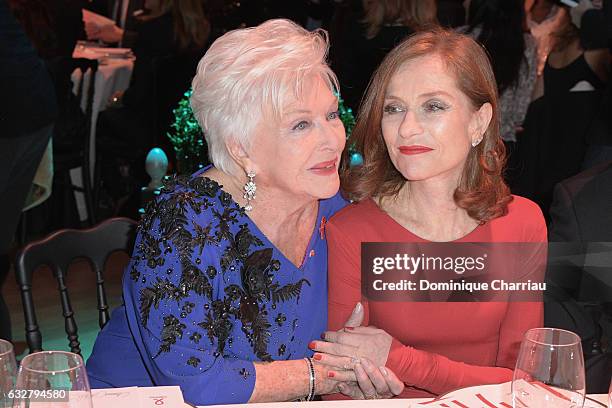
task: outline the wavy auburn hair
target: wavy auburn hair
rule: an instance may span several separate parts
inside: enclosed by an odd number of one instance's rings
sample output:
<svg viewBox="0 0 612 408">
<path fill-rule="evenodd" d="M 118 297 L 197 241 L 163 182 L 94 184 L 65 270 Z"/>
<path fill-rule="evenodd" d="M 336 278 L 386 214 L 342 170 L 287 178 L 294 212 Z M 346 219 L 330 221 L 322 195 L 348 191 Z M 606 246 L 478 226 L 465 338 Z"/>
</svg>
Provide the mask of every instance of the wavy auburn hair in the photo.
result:
<svg viewBox="0 0 612 408">
<path fill-rule="evenodd" d="M 496 81 L 488 58 L 484 49 L 469 37 L 447 30 L 436 28 L 413 35 L 397 46 L 387 55 L 375 73 L 369 85 L 348 145 L 353 142 L 357 150 L 363 153 L 364 165 L 350 168 L 348 153 L 344 154 L 341 169 L 342 187 L 348 198 L 357 201 L 372 197 L 395 196 L 407 181 L 391 162 L 381 130 L 385 93 L 392 77 L 406 62 L 430 55 L 439 55 L 445 63 L 449 73 L 455 77 L 457 86 L 470 100 L 475 110 L 487 103 L 491 104 L 493 112 L 492 118 L 480 144 L 470 149 L 459 184 L 454 193 L 454 200 L 459 207 L 465 209 L 470 217 L 482 223 L 507 214 L 507 204 L 513 199 L 503 179 L 503 171 L 506 157 L 505 148 L 499 133 L 499 117 Z"/>
</svg>

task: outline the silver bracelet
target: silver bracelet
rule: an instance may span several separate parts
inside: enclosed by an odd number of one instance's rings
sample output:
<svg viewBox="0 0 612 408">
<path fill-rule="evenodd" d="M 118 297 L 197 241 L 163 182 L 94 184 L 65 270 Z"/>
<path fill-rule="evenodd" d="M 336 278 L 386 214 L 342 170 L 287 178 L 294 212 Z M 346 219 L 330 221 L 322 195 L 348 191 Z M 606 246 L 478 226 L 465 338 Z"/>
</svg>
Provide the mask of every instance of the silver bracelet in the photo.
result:
<svg viewBox="0 0 612 408">
<path fill-rule="evenodd" d="M 305 359 L 307 363 L 309 371 L 309 392 L 306 398 L 305 397 L 305 401 L 311 401 L 314 399 L 315 393 L 315 371 L 313 363 L 311 357 L 307 357 L 303 359 Z"/>
</svg>

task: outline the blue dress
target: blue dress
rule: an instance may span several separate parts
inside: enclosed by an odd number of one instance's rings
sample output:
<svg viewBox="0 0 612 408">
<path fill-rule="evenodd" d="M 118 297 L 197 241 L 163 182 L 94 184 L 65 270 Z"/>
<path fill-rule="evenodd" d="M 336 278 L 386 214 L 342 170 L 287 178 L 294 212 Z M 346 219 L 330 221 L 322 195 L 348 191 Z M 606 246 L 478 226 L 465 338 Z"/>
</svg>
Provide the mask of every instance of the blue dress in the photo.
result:
<svg viewBox="0 0 612 408">
<path fill-rule="evenodd" d="M 327 249 L 324 230 L 325 221 L 347 204 L 339 194 L 327 200 L 320 200 L 316 224 L 301 266 L 295 266 L 270 242 L 219 183 L 205 177 L 198 177 L 205 169 L 191 177 L 177 177 L 166 181 L 159 198 L 149 205 L 139 226 L 134 252 L 123 278 L 124 305 L 114 311 L 110 321 L 99 334 L 87 364 L 87 370 L 92 388 L 165 385 L 180 385 L 186 401 L 196 405 L 242 403 L 249 401 L 255 383 L 254 361 L 299 359 L 312 354 L 307 345 L 311 340 L 319 338 L 327 325 Z"/>
</svg>

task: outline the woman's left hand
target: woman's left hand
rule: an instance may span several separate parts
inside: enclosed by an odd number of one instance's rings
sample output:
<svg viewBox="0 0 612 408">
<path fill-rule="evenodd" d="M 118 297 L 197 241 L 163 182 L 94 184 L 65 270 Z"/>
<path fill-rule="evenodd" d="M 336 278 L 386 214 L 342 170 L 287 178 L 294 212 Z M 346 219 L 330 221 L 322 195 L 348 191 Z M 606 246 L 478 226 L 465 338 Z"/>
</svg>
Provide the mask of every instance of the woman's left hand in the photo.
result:
<svg viewBox="0 0 612 408">
<path fill-rule="evenodd" d="M 357 362 L 363 358 L 367 358 L 377 367 L 384 367 L 386 363 L 393 338 L 383 330 L 370 325 L 369 327 L 347 327 L 338 331 L 328 331 L 323 334 L 324 341 L 314 341 L 310 343 L 310 348 L 318 353 L 313 357 L 321 363 L 352 370 Z"/>
<path fill-rule="evenodd" d="M 357 383 L 341 383 L 337 386 L 341 393 L 354 399 L 378 399 L 391 398 L 400 394 L 404 388 L 404 383 L 389 369 L 385 367 L 376 367 L 368 358 L 362 358 L 360 362 L 355 365 L 354 371 L 357 379 Z"/>
</svg>

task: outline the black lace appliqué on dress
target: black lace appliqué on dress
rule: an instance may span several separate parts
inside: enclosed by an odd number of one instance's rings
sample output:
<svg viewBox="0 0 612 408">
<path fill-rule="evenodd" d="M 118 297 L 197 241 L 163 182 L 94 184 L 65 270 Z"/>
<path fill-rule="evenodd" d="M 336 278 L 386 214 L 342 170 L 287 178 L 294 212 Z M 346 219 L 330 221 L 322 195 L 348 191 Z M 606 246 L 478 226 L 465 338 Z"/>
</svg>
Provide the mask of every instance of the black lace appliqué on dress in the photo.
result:
<svg viewBox="0 0 612 408">
<path fill-rule="evenodd" d="M 164 318 L 164 324 L 161 335 L 162 344 L 161 345 L 156 356 L 154 358 L 163 352 L 169 352 L 171 344 L 176 344 L 177 338 L 182 338 L 183 332 L 186 327 L 186 325 L 180 322 L 174 315 L 169 315 Z"/>
<path fill-rule="evenodd" d="M 159 335 L 161 342 L 157 355 L 168 352 L 178 339 L 182 339 L 186 326 L 180 319 L 188 319 L 195 310 L 203 321 L 192 323 L 203 330 L 211 346 L 216 346 L 215 357 L 222 355 L 238 333 L 242 332 L 257 357 L 263 361 L 272 361 L 269 349 L 272 323 L 279 328 L 286 320 L 285 315 L 276 313 L 273 318 L 267 308 L 275 309 L 278 303 L 299 299 L 302 286 L 311 284 L 306 278 L 281 286 L 274 275 L 281 267 L 280 261 L 273 258 L 273 249 L 264 247 L 263 242 L 250 231 L 248 223 L 239 224 L 246 214 L 216 182 L 204 177 L 176 177 L 166 179 L 159 199 L 148 206 L 140 226 L 142 238 L 134 259 L 145 261 L 139 264 L 141 271 L 134 269 L 130 276 L 136 281 L 141 275 L 148 276 L 149 285 L 141 287 L 139 294 L 141 323 L 146 327 L 152 310 L 159 310 L 163 302 L 175 302 L 181 318 L 171 314 L 163 316 L 163 326 Z M 221 274 L 202 257 L 205 249 L 210 247 L 219 252 Z M 181 267 L 178 282 L 163 267 L 166 256 L 173 256 Z M 212 216 L 212 222 L 201 225 L 196 216 L 206 211 Z M 191 342 L 201 347 L 202 334 L 196 331 L 188 335 Z M 222 279 L 223 292 L 213 296 L 215 280 Z M 199 358 L 190 356 L 186 364 L 196 367 L 201 363 Z M 281 344 L 277 355 L 284 355 L 287 347 Z M 145 265 L 150 270 L 148 274 L 141 268 Z"/>
<path fill-rule="evenodd" d="M 193 367 L 197 367 L 199 364 L 201 360 L 198 358 L 193 356 L 188 359 L 187 364 L 193 366 Z"/>
</svg>

